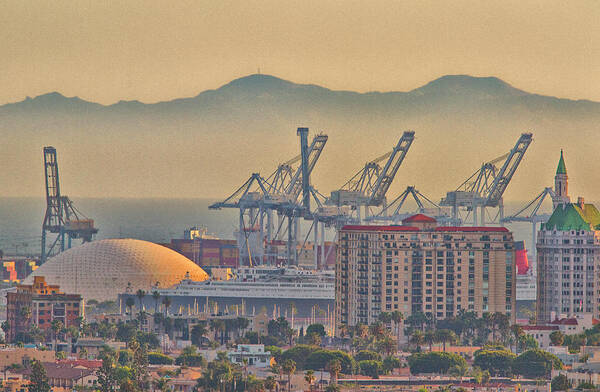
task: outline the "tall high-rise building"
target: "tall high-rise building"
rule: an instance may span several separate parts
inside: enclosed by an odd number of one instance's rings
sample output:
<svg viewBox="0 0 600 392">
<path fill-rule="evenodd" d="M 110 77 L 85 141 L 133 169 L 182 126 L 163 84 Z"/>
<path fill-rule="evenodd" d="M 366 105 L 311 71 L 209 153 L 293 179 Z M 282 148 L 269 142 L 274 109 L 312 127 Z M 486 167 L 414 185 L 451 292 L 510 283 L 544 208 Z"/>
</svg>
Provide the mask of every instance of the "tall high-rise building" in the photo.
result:
<svg viewBox="0 0 600 392">
<path fill-rule="evenodd" d="M 593 204 L 585 203 L 583 198 L 579 197 L 576 203 L 571 203 L 568 193 L 567 172 L 562 150 L 555 178 L 555 196 L 553 200 L 554 210 L 548 221 L 540 227 L 536 246 L 537 250 L 538 277 L 537 284 L 537 318 L 540 323 L 548 322 L 558 317 L 567 317 L 588 314 L 598 317 L 600 300 L 600 280 L 598 268 L 600 264 L 600 213 Z"/>
<path fill-rule="evenodd" d="M 515 314 L 515 253 L 512 233 L 504 227 L 438 227 L 435 219 L 419 214 L 403 220 L 403 226 L 344 226 L 339 233 L 336 266 L 336 324 L 353 326 L 358 323 L 369 324 L 376 321 L 381 312 L 401 311 L 406 317 L 419 311 L 437 319 L 453 317 L 462 310 L 476 312 L 478 317 L 487 312 L 499 312 L 508 314 L 513 321 Z"/>
</svg>

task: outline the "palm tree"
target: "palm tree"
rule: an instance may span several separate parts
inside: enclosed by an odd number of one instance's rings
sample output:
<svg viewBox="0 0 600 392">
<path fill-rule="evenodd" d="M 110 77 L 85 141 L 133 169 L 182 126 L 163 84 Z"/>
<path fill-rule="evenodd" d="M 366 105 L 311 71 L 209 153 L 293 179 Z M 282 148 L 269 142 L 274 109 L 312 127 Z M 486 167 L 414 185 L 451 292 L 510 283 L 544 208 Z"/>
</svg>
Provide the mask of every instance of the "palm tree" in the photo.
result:
<svg viewBox="0 0 600 392">
<path fill-rule="evenodd" d="M 305 381 L 309 384 L 309 391 L 312 391 L 313 387 L 313 384 L 316 378 L 313 370 L 307 370 L 304 377 Z"/>
<path fill-rule="evenodd" d="M 377 339 L 379 339 L 385 335 L 386 330 L 382 322 L 375 322 L 375 323 L 371 325 L 369 329 L 370 329 L 371 334 Z"/>
<path fill-rule="evenodd" d="M 400 327 L 401 323 L 404 318 L 404 316 L 402 312 L 396 310 L 391 313 L 391 318 L 395 325 L 396 330 L 396 334 L 398 343 L 400 342 L 400 333 L 401 329 Z"/>
<path fill-rule="evenodd" d="M 468 373 L 468 368 L 467 366 L 464 362 L 458 365 L 455 365 L 449 369 L 448 373 L 453 377 L 455 377 L 459 379 L 462 384 L 462 382 L 463 377 L 465 377 Z"/>
<path fill-rule="evenodd" d="M 453 331 L 446 329 L 441 329 L 436 331 L 437 340 L 443 343 L 443 350 L 445 353 L 446 349 L 446 343 L 448 342 L 452 343 L 456 341 L 457 340 L 457 336 L 456 335 Z"/>
<path fill-rule="evenodd" d="M 337 382 L 338 376 L 341 371 L 341 363 L 339 360 L 335 359 L 330 361 L 326 364 L 326 369 L 329 373 L 330 375 L 330 382 L 333 384 L 337 384 Z"/>
<path fill-rule="evenodd" d="M 191 332 L 191 336 L 190 336 L 192 343 L 200 347 L 202 344 L 202 337 L 207 334 L 208 330 L 205 325 L 204 323 L 200 323 L 193 326 Z"/>
<path fill-rule="evenodd" d="M 237 321 L 238 337 L 243 335 L 243 333 L 248 327 L 250 323 L 250 322 L 247 318 L 243 317 L 237 317 Z"/>
<path fill-rule="evenodd" d="M 518 344 L 520 337 L 524 335 L 524 331 L 522 327 L 522 326 L 515 324 L 511 326 L 511 333 L 512 333 L 515 345 L 515 349 L 514 351 L 516 354 Z"/>
<path fill-rule="evenodd" d="M 154 299 L 155 305 L 155 312 L 156 314 L 158 310 L 158 306 L 161 294 L 156 290 L 152 292 L 152 298 Z"/>
<path fill-rule="evenodd" d="M 296 362 L 291 359 L 286 359 L 283 363 L 281 367 L 282 371 L 288 376 L 288 392 L 292 391 L 291 390 L 291 378 L 292 374 L 294 374 L 296 370 Z"/>
<path fill-rule="evenodd" d="M 162 303 L 164 305 L 165 309 L 164 308 L 165 318 L 168 314 L 169 310 L 171 303 L 172 303 L 170 298 L 167 296 L 163 298 Z"/>
<path fill-rule="evenodd" d="M 139 302 L 139 312 L 141 312 L 143 307 L 143 298 L 145 297 L 146 293 L 144 290 L 140 289 L 138 289 L 136 293 L 136 297 L 138 298 Z"/>
<path fill-rule="evenodd" d="M 392 337 L 388 336 L 386 336 L 376 342 L 376 346 L 377 350 L 381 352 L 381 351 L 386 353 L 386 356 L 389 356 L 397 350 L 397 344 Z"/>
<path fill-rule="evenodd" d="M 32 312 L 30 307 L 28 306 L 24 306 L 20 309 L 19 313 L 21 317 L 24 321 L 22 325 L 24 326 L 28 326 L 29 325 L 29 321 L 31 318 Z"/>
<path fill-rule="evenodd" d="M 437 341 L 437 336 L 435 332 L 436 331 L 428 330 L 423 335 L 423 341 L 429 345 L 429 350 L 431 353 L 432 349 L 432 345 Z"/>
<path fill-rule="evenodd" d="M 162 377 L 158 379 L 153 381 L 153 390 L 156 391 L 161 392 L 165 392 L 170 391 L 170 389 L 168 385 L 168 380 L 164 377 Z"/>
<path fill-rule="evenodd" d="M 272 391 L 275 389 L 276 385 L 276 381 L 274 377 L 272 376 L 267 376 L 264 381 L 264 386 L 268 391 Z"/>
<path fill-rule="evenodd" d="M 415 345 L 415 349 L 417 349 L 420 351 L 421 346 L 424 342 L 424 335 L 422 331 L 418 329 L 417 329 L 412 332 L 412 334 L 410 338 L 410 342 Z"/>
<path fill-rule="evenodd" d="M 210 329 L 215 333 L 215 337 L 216 337 L 220 334 L 220 342 L 222 346 L 224 343 L 224 338 L 225 324 L 223 320 L 217 319 L 211 319 L 210 322 Z"/>
<path fill-rule="evenodd" d="M 281 384 L 282 380 L 283 370 L 282 372 L 282 367 L 280 364 L 276 363 L 274 363 L 271 367 L 271 372 L 278 375 L 279 377 L 279 384 Z"/>
<path fill-rule="evenodd" d="M 57 336 L 59 332 L 63 329 L 63 325 L 62 321 L 58 320 L 53 320 L 51 324 L 51 328 L 53 332 L 54 342 L 54 350 L 57 351 Z"/>
<path fill-rule="evenodd" d="M 392 318 L 391 313 L 385 312 L 381 312 L 378 316 L 378 320 L 385 324 L 389 324 L 392 320 Z"/>
<path fill-rule="evenodd" d="M 331 384 L 326 387 L 325 392 L 340 392 L 341 389 L 339 385 L 335 384 Z"/>
<path fill-rule="evenodd" d="M 129 309 L 130 319 L 132 319 L 133 310 L 132 309 L 135 303 L 133 298 L 131 297 L 127 297 L 126 302 L 126 308 L 128 308 Z"/>
</svg>

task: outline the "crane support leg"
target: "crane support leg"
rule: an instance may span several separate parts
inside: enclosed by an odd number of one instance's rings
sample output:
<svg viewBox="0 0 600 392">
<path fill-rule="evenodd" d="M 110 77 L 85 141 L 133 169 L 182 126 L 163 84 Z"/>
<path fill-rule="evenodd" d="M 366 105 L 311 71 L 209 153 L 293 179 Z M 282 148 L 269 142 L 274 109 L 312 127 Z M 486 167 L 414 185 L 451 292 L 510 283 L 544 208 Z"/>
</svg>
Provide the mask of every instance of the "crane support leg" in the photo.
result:
<svg viewBox="0 0 600 392">
<path fill-rule="evenodd" d="M 320 266 L 322 269 L 325 264 L 325 224 L 323 223 L 321 223 L 321 249 L 320 247 L 321 253 L 321 257 Z"/>
<path fill-rule="evenodd" d="M 314 267 L 315 271 L 318 267 L 318 252 L 319 226 L 319 222 L 316 216 L 314 218 L 314 236 L 313 249 Z"/>
</svg>

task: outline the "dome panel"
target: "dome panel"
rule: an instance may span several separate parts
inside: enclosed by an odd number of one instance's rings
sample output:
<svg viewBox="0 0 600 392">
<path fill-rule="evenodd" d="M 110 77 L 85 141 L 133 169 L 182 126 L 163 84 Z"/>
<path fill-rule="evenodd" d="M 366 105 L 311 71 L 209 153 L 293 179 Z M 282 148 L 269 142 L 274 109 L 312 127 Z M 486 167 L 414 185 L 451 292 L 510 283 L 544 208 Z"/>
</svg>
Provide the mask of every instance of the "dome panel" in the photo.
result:
<svg viewBox="0 0 600 392">
<path fill-rule="evenodd" d="M 87 243 L 78 247 L 67 250 L 53 257 L 37 269 L 24 280 L 24 284 L 31 284 L 34 276 L 45 276 L 47 283 L 60 285 L 61 291 L 68 293 L 81 294 L 86 301 L 92 299 L 100 301 L 115 300 L 118 294 L 124 292 L 130 282 L 133 292 L 139 289 L 149 291 L 155 283 L 159 282 L 160 287 L 169 287 L 181 281 L 188 272 L 192 280 L 202 281 L 208 279 L 207 273 L 186 257 L 166 247 L 150 242 L 132 239 L 106 239 Z"/>
</svg>

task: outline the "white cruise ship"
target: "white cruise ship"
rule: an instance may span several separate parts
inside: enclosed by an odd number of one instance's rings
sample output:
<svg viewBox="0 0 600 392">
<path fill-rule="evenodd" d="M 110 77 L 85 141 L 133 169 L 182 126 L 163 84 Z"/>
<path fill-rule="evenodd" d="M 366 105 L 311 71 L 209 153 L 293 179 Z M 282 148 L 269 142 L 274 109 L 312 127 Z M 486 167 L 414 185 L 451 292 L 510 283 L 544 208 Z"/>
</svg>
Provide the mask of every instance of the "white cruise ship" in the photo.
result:
<svg viewBox="0 0 600 392">
<path fill-rule="evenodd" d="M 162 296 L 173 298 L 181 296 L 202 297 L 244 298 L 271 299 L 300 299 L 335 300 L 335 278 L 333 272 L 318 272 L 291 268 L 245 267 L 237 270 L 237 275 L 231 280 L 210 280 L 199 282 L 185 279 L 172 288 L 158 290 Z"/>
<path fill-rule="evenodd" d="M 228 280 L 209 280 L 200 282 L 187 279 L 172 287 L 157 290 L 162 297 L 169 297 L 176 308 L 180 307 L 184 309 L 191 307 L 202 309 L 209 303 L 218 304 L 218 309 L 225 309 L 234 306 L 242 305 L 248 313 L 264 307 L 269 310 L 275 308 L 284 311 L 293 307 L 297 313 L 297 317 L 309 317 L 315 308 L 333 311 L 335 300 L 335 275 L 333 271 L 324 271 L 320 272 L 295 268 L 259 267 L 243 267 L 236 270 L 233 278 Z"/>
</svg>

